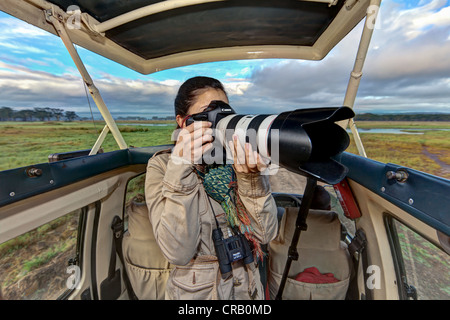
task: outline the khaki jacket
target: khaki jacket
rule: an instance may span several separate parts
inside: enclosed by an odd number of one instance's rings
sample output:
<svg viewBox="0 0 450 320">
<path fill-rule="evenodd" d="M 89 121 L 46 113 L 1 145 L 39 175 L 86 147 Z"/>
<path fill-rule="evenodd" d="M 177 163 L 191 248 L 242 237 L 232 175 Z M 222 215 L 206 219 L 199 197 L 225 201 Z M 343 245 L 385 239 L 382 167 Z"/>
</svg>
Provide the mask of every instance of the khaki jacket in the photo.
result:
<svg viewBox="0 0 450 320">
<path fill-rule="evenodd" d="M 154 155 L 148 162 L 145 186 L 145 194 L 150 220 L 156 240 L 166 258 L 173 266 L 166 287 L 165 299 L 250 299 L 249 291 L 256 286 L 257 292 L 256 299 L 264 299 L 264 294 L 258 269 L 254 268 L 250 269 L 243 265 L 242 260 L 232 263 L 233 277 L 223 280 L 220 273 L 212 238 L 212 230 L 216 228 L 215 214 L 221 228 L 225 231 L 226 223 L 225 214 L 220 204 L 212 199 L 209 201 L 201 180 L 197 175 L 192 164 L 182 164 L 174 162 L 168 152 Z M 238 191 L 243 203 L 248 211 L 255 235 L 262 244 L 266 244 L 276 237 L 277 229 L 276 205 L 271 193 L 268 176 L 257 174 L 236 173 L 238 182 Z"/>
</svg>

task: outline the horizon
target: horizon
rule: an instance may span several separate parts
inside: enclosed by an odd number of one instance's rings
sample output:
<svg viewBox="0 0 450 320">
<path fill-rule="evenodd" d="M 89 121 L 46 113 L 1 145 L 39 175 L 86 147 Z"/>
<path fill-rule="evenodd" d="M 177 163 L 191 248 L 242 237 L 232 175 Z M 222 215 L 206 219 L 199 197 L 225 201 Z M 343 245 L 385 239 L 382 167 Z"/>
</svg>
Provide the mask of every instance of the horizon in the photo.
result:
<svg viewBox="0 0 450 320">
<path fill-rule="evenodd" d="M 450 116 L 450 112 L 443 112 L 430 111 L 410 112 L 407 111 L 403 112 L 392 112 L 388 113 L 372 112 L 355 112 L 355 119 L 357 115 L 362 116 L 369 115 L 378 116 L 391 116 L 414 115 L 421 115 L 428 116 L 435 115 Z M 137 120 L 147 121 L 145 120 L 175 120 L 175 115 L 169 115 L 165 116 L 157 115 L 142 116 L 134 115 L 130 115 L 127 113 L 121 113 L 119 112 L 112 116 L 116 120 L 131 120 L 141 118 Z M 93 118 L 91 113 L 79 112 L 81 113 L 75 113 L 77 117 L 76 121 L 101 121 L 104 119 L 99 115 Z M 4 106 L 0 106 L 0 111 L 4 108 L 11 108 L 13 112 L 17 112 L 27 110 L 34 112 L 36 111 L 32 109 L 16 109 L 13 107 Z M 37 115 L 32 115 L 31 120 L 27 120 L 24 122 L 37 122 L 41 121 Z M 4 121 L 23 122 L 20 120 L 2 120 L 2 113 L 0 113 L 0 121 Z M 61 118 L 66 118 L 62 113 L 69 111 L 62 108 Z M 56 121 L 54 120 L 43 120 L 46 121 Z M 55 108 L 48 108 L 51 109 L 57 109 Z M 54 116 L 49 117 L 53 118 Z"/>
<path fill-rule="evenodd" d="M 173 115 L 173 101 L 180 84 L 192 76 L 205 75 L 219 79 L 226 88 L 231 104 L 238 113 L 247 114 L 269 113 L 276 114 L 290 110 L 312 107 L 334 107 L 342 105 L 362 29 L 362 22 L 321 61 L 290 60 L 286 59 L 247 60 L 207 63 L 166 70 L 148 75 L 143 75 L 77 46 L 78 51 L 114 118 L 123 115 L 150 118 L 154 116 L 164 117 Z M 363 75 L 354 107 L 355 114 L 371 113 L 386 114 L 414 112 L 427 113 L 450 113 L 450 0 L 383 0 L 363 71 Z M 60 108 L 90 117 L 89 102 L 95 119 L 101 116 L 90 96 L 86 98 L 85 89 L 79 73 L 64 46 L 59 38 L 0 11 L 0 106 L 6 106 L 16 109 L 30 109 L 43 107 Z"/>
</svg>

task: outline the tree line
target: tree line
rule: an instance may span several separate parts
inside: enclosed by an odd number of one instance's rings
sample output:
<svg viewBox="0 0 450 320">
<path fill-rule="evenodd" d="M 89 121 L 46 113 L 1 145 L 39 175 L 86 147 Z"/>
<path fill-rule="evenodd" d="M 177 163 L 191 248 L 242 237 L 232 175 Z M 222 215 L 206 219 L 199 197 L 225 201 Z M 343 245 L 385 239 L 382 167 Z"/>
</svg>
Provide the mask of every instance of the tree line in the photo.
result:
<svg viewBox="0 0 450 320">
<path fill-rule="evenodd" d="M 355 116 L 355 120 L 362 121 L 450 121 L 450 113 L 435 113 L 399 114 L 381 114 L 365 113 L 363 114 L 358 114 Z"/>
<path fill-rule="evenodd" d="M 9 107 L 0 107 L 0 121 L 50 121 L 54 120 L 59 121 L 72 121 L 80 119 L 80 118 L 75 112 L 71 111 L 66 111 L 62 109 L 58 108 L 37 108 L 31 109 L 15 110 Z"/>
</svg>

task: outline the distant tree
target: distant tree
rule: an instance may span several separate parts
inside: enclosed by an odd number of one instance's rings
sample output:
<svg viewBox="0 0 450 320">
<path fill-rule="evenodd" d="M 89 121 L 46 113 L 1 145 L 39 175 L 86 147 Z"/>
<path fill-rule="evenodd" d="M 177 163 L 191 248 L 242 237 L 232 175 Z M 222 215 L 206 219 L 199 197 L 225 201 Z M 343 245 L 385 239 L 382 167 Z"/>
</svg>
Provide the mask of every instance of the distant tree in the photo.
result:
<svg viewBox="0 0 450 320">
<path fill-rule="evenodd" d="M 13 118 L 14 110 L 12 108 L 8 107 L 1 107 L 0 110 L 0 121 L 8 121 L 12 119 Z"/>
<path fill-rule="evenodd" d="M 50 121 L 53 116 L 53 109 L 48 107 L 43 109 L 47 112 L 47 121 Z"/>
<path fill-rule="evenodd" d="M 79 118 L 76 114 L 75 112 L 71 111 L 66 111 L 65 114 L 66 121 L 70 122 L 76 120 L 78 118 Z"/>
<path fill-rule="evenodd" d="M 18 118 L 22 119 L 22 121 L 32 121 L 33 116 L 34 112 L 34 111 L 29 109 L 25 109 L 23 110 L 22 110 L 15 112 L 14 117 L 15 119 Z"/>
<path fill-rule="evenodd" d="M 49 108 L 34 108 L 34 117 L 38 118 L 41 121 L 45 121 L 45 119 L 51 117 L 52 113 L 47 110 Z"/>
<path fill-rule="evenodd" d="M 54 117 L 55 117 L 57 121 L 60 121 L 60 118 L 63 117 L 64 113 L 64 111 L 65 110 L 61 109 L 53 108 L 55 109 L 51 109 Z"/>
</svg>

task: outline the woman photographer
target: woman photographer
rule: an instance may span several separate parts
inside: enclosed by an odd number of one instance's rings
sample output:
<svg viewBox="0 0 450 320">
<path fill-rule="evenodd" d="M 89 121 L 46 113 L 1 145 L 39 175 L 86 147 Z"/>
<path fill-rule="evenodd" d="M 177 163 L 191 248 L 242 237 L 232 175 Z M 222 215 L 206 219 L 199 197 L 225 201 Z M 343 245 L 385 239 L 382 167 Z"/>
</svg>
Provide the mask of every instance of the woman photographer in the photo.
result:
<svg viewBox="0 0 450 320">
<path fill-rule="evenodd" d="M 234 161 L 233 165 L 214 165 L 210 166 L 199 164 L 203 153 L 211 149 L 213 139 L 211 123 L 205 121 L 192 123 L 186 127 L 185 119 L 190 115 L 204 111 L 211 101 L 218 100 L 228 103 L 228 98 L 223 86 L 218 80 L 207 77 L 194 77 L 182 84 L 175 100 L 175 110 L 179 133 L 173 149 L 155 154 L 148 162 L 145 188 L 146 200 L 150 218 L 156 239 L 164 255 L 174 267 L 169 277 L 166 288 L 166 299 L 264 299 L 264 294 L 257 265 L 258 260 L 263 258 L 261 244 L 266 244 L 276 236 L 277 228 L 276 205 L 271 193 L 268 176 L 260 174 L 267 166 L 249 144 L 242 146 L 236 138 L 230 145 Z M 231 266 L 231 272 L 221 273 L 212 234 L 219 227 L 225 238 L 242 235 L 250 246 L 253 262 L 245 264 L 243 259 L 225 262 Z"/>
</svg>

